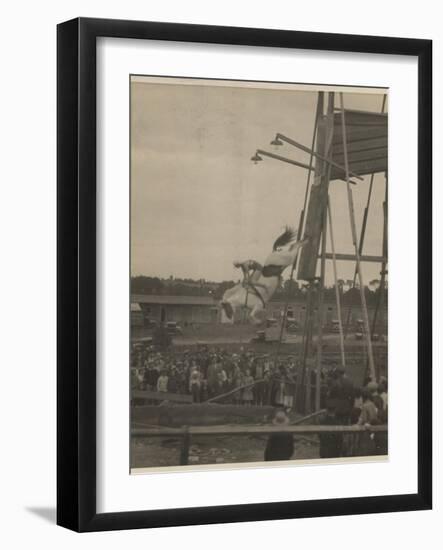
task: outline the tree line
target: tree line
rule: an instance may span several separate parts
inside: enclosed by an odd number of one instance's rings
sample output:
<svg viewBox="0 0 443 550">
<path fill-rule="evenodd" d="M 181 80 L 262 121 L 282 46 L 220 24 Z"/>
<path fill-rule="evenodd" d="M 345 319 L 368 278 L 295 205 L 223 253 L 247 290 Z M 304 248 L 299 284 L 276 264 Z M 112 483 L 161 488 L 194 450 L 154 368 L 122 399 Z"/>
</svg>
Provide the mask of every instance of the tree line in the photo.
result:
<svg viewBox="0 0 443 550">
<path fill-rule="evenodd" d="M 230 280 L 217 283 L 205 281 L 204 279 L 197 280 L 189 279 L 175 279 L 171 277 L 167 279 L 145 276 L 133 276 L 131 280 L 131 294 L 145 294 L 183 296 L 203 296 L 210 297 L 216 300 L 220 300 L 226 290 L 239 282 Z M 289 298 L 295 300 L 305 300 L 307 293 L 307 286 L 300 284 L 296 281 L 287 279 L 283 281 L 274 294 L 272 301 L 283 301 Z M 343 304 L 360 304 L 360 291 L 358 287 L 352 287 L 351 281 L 338 280 L 340 292 L 343 298 Z M 378 280 L 373 280 L 365 288 L 365 294 L 369 305 L 376 303 L 382 290 Z M 335 286 L 326 286 L 324 290 L 324 299 L 329 302 L 335 300 Z M 387 301 L 387 290 L 386 287 L 383 291 L 383 298 Z"/>
</svg>

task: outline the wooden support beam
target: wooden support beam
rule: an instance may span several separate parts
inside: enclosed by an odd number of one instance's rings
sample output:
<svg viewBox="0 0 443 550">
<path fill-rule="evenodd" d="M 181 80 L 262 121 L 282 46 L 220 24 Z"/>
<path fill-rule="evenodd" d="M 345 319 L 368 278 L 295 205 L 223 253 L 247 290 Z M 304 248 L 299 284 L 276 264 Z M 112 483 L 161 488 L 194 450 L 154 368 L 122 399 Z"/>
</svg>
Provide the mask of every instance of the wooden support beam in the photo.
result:
<svg viewBox="0 0 443 550">
<path fill-rule="evenodd" d="M 183 438 L 182 445 L 180 455 L 180 465 L 187 465 L 188 463 L 189 457 L 190 439 L 189 430 L 186 426 L 183 434 Z"/>
<path fill-rule="evenodd" d="M 360 255 L 360 262 L 371 262 L 380 263 L 387 262 L 387 258 L 382 256 L 366 255 Z M 335 259 L 338 261 L 356 261 L 356 257 L 355 254 L 335 253 Z M 326 253 L 324 257 L 328 260 L 333 260 L 333 253 Z M 321 258 L 320 254 L 318 257 Z"/>
<path fill-rule="evenodd" d="M 317 335 L 317 366 L 315 374 L 315 410 L 320 410 L 321 392 L 321 378 L 323 342 L 324 304 L 324 293 L 326 262 L 327 226 L 328 208 L 325 207 L 323 213 L 322 228 L 321 253 L 320 276 L 318 294 Z M 326 123 L 325 150 L 325 155 L 329 161 L 332 155 L 332 143 L 334 127 L 333 121 L 334 117 L 333 111 L 334 105 L 334 92 L 328 93 L 328 105 Z M 324 176 L 326 185 L 328 185 L 330 175 L 332 167 L 330 163 L 324 166 L 325 171 Z M 329 203 L 329 199 L 327 195 L 327 206 Z"/>
<path fill-rule="evenodd" d="M 355 162 L 349 162 L 349 167 L 355 172 L 361 175 L 366 175 L 370 174 L 383 172 L 387 171 L 388 167 L 388 160 L 386 156 L 385 157 L 375 158 L 370 160 Z M 331 174 L 331 180 L 336 180 L 343 179 L 343 173 L 340 171 L 334 168 Z"/>
<path fill-rule="evenodd" d="M 341 124 L 346 172 L 348 203 L 351 225 L 352 240 L 354 245 L 357 270 L 360 286 L 361 304 L 365 331 L 365 335 L 367 339 L 367 345 L 368 359 L 371 378 L 375 381 L 375 368 L 370 331 L 369 322 L 363 277 L 361 267 L 359 245 L 357 235 L 353 197 L 349 179 L 349 168 L 347 146 L 347 133 L 343 97 L 342 91 L 340 94 L 341 120 Z"/>
<path fill-rule="evenodd" d="M 258 379 L 260 380 L 256 380 L 252 383 L 239 386 L 222 394 L 218 395 L 215 396 L 203 402 L 204 403 L 212 403 L 222 399 L 251 387 L 253 387 L 258 384 L 264 381 L 264 379 Z"/>
<path fill-rule="evenodd" d="M 315 163 L 314 182 L 311 189 L 306 218 L 304 237 L 309 239 L 307 243 L 301 250 L 298 270 L 297 279 L 309 281 L 316 277 L 317 261 L 317 257 L 319 252 L 324 212 L 327 204 L 328 188 L 329 181 L 327 177 L 325 162 L 317 157 Z M 318 121 L 316 149 L 323 157 L 325 153 L 326 139 L 326 116 L 320 116 Z"/>
</svg>

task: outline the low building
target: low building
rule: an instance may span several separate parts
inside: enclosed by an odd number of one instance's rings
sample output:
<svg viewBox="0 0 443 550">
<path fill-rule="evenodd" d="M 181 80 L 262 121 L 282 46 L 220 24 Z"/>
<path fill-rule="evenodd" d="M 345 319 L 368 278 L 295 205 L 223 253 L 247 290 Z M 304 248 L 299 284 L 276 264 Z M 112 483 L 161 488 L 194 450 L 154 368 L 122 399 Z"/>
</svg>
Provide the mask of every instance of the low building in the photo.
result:
<svg viewBox="0 0 443 550">
<path fill-rule="evenodd" d="M 219 304 L 212 297 L 202 296 L 182 296 L 160 295 L 131 295 L 131 303 L 139 304 L 144 316 L 145 322 L 152 321 L 159 323 L 174 321 L 184 325 L 196 323 L 212 323 L 217 322 L 219 315 Z"/>
<path fill-rule="evenodd" d="M 144 315 L 141 306 L 136 302 L 131 302 L 130 310 L 130 314 L 131 326 L 143 326 L 144 324 Z"/>
<path fill-rule="evenodd" d="M 221 321 L 220 302 L 209 296 L 181 296 L 153 294 L 131 295 L 131 324 L 135 325 L 141 313 L 134 308 L 139 307 L 146 326 L 151 322 L 160 323 L 174 321 L 184 326 L 192 324 L 207 323 L 216 323 Z M 363 317 L 360 301 L 359 292 L 353 295 L 343 296 L 341 307 L 342 320 L 344 324 L 349 320 L 349 327 L 356 326 Z M 289 299 L 288 306 L 288 319 L 295 321 L 301 326 L 305 325 L 307 314 L 307 307 L 306 298 Z M 334 325 L 334 321 L 338 320 L 338 313 L 335 300 L 325 297 L 323 309 L 323 323 L 325 327 Z M 263 319 L 281 319 L 286 305 L 285 301 L 272 301 L 267 304 Z M 387 310 L 385 302 L 377 313 L 377 332 L 384 333 L 387 329 Z M 236 313 L 235 322 L 242 322 L 246 319 L 244 308 L 239 308 Z M 375 304 L 368 304 L 368 311 L 369 321 L 371 325 L 375 312 Z M 318 311 L 317 304 L 313 306 L 314 324 L 318 324 Z"/>
</svg>

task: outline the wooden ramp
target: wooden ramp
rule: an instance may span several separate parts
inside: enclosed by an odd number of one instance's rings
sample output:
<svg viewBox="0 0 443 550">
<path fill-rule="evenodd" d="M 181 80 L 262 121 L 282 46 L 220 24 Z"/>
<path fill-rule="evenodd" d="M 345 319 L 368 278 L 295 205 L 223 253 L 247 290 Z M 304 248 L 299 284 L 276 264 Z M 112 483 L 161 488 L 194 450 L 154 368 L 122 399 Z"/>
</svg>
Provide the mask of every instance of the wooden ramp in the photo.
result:
<svg viewBox="0 0 443 550">
<path fill-rule="evenodd" d="M 192 395 L 163 392 L 159 392 L 140 390 L 133 390 L 131 395 L 132 399 L 142 400 L 161 401 L 170 401 L 176 403 L 193 403 Z"/>
</svg>

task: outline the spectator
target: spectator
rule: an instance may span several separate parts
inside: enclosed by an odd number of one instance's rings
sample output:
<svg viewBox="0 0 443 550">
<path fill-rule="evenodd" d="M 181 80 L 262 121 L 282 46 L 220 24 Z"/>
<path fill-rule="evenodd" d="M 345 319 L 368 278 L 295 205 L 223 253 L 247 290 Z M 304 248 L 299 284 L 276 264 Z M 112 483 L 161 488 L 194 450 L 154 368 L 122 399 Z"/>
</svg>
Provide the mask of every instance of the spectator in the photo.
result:
<svg viewBox="0 0 443 550">
<path fill-rule="evenodd" d="M 354 402 L 354 387 L 352 382 L 346 375 L 344 369 L 340 368 L 331 373 L 331 381 L 327 399 L 327 407 L 331 407 L 334 409 L 338 424 L 345 425 L 350 425 L 350 420 L 351 412 Z"/>
<path fill-rule="evenodd" d="M 371 393 L 366 388 L 363 392 L 363 402 L 362 409 L 358 424 L 369 428 L 378 423 L 378 412 L 377 408 L 373 402 Z M 360 451 L 361 456 L 368 456 L 376 454 L 375 435 L 368 431 L 361 436 L 360 441 Z"/>
<path fill-rule="evenodd" d="M 177 370 L 175 366 L 173 366 L 171 370 L 171 374 L 168 378 L 168 392 L 173 393 L 178 393 L 179 387 L 179 383 Z"/>
<path fill-rule="evenodd" d="M 217 375 L 218 371 L 218 367 L 217 362 L 215 357 L 213 357 L 209 365 L 207 370 L 208 392 L 211 397 L 215 395 L 217 391 L 218 379 Z"/>
<path fill-rule="evenodd" d="M 288 460 L 292 457 L 294 450 L 294 442 L 292 433 L 280 432 L 282 433 L 274 433 L 269 436 L 264 455 L 264 461 L 273 461 Z M 289 423 L 289 419 L 283 409 L 281 409 L 276 412 L 272 422 L 274 426 L 287 426 Z"/>
<path fill-rule="evenodd" d="M 190 392 L 193 398 L 193 402 L 200 402 L 200 395 L 201 377 L 197 367 L 195 365 L 191 371 L 189 385 Z"/>
<path fill-rule="evenodd" d="M 166 393 L 168 390 L 168 377 L 166 373 L 166 371 L 162 371 L 157 381 L 157 391 Z"/>
<path fill-rule="evenodd" d="M 283 403 L 287 413 L 293 408 L 294 404 L 295 395 L 296 387 L 296 382 L 295 378 L 291 373 L 287 371 L 284 376 L 284 401 Z"/>
<path fill-rule="evenodd" d="M 251 374 L 249 369 L 246 369 L 244 381 L 244 384 L 248 386 L 249 387 L 244 388 L 243 393 L 243 401 L 245 405 L 251 405 L 253 401 L 253 391 L 252 384 L 254 383 L 254 379 Z"/>
<path fill-rule="evenodd" d="M 319 454 L 320 458 L 333 458 L 342 456 L 342 451 L 343 439 L 342 434 L 334 432 L 332 433 L 325 433 L 319 434 L 319 440 L 320 444 L 319 449 Z M 334 426 L 338 424 L 337 418 L 334 409 L 330 403 L 327 408 L 326 412 L 319 420 L 319 424 L 329 426 Z"/>
</svg>

